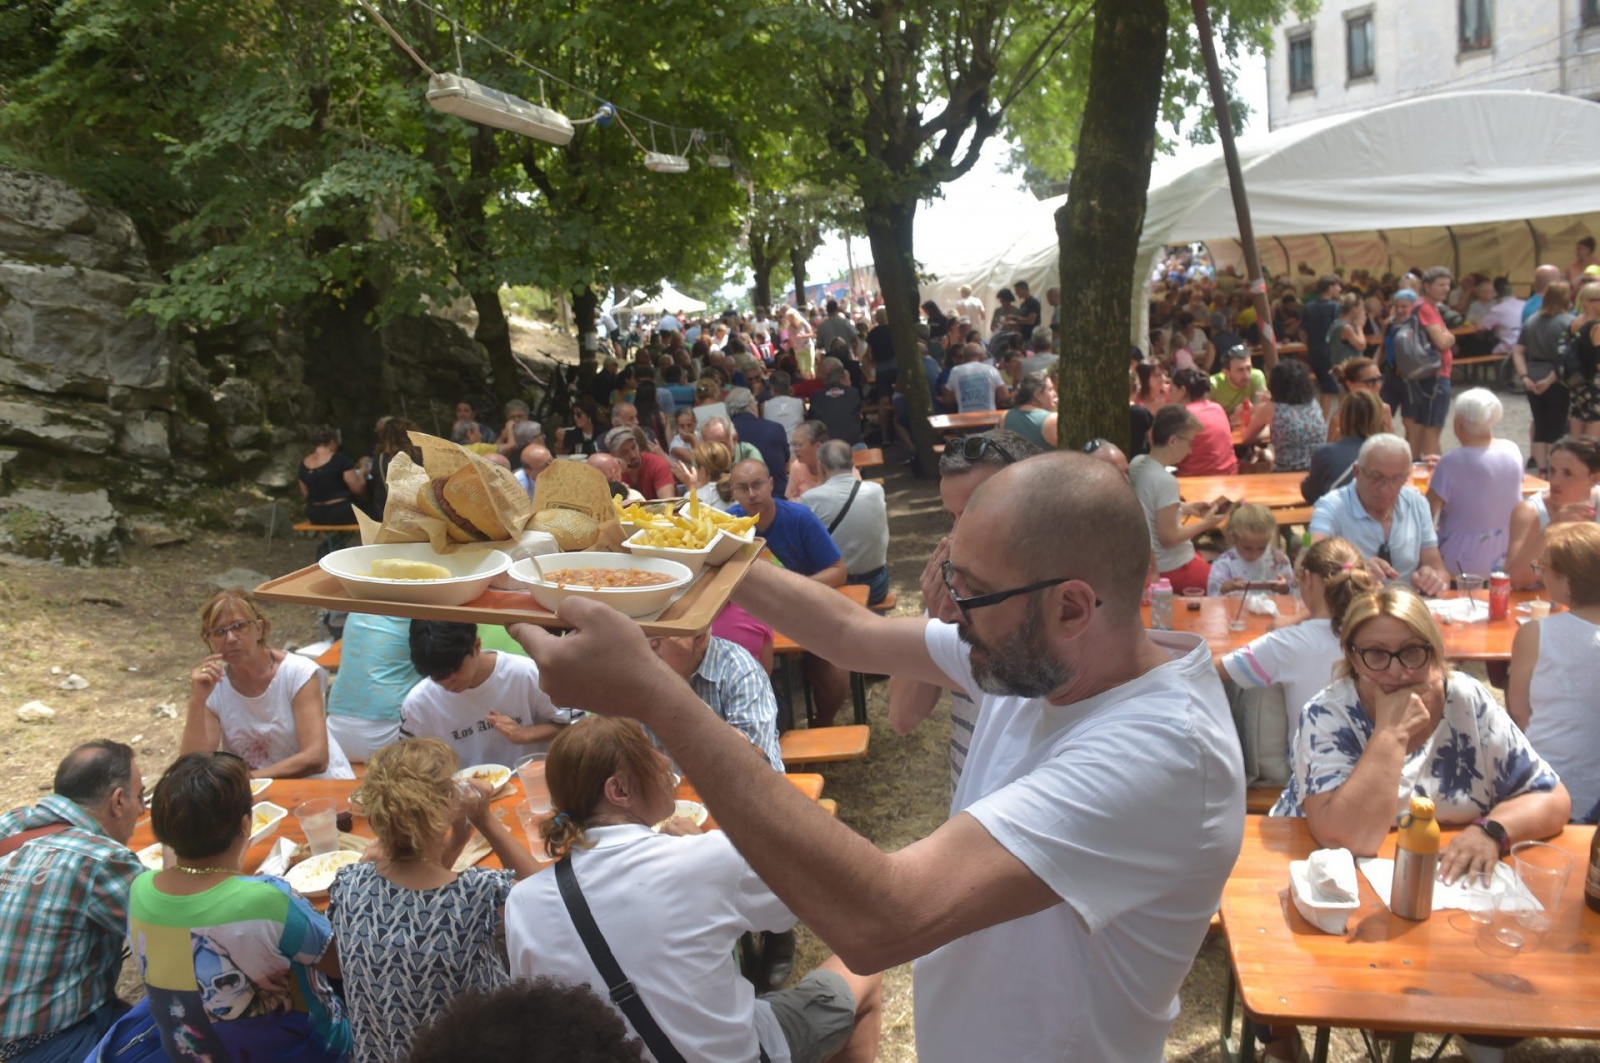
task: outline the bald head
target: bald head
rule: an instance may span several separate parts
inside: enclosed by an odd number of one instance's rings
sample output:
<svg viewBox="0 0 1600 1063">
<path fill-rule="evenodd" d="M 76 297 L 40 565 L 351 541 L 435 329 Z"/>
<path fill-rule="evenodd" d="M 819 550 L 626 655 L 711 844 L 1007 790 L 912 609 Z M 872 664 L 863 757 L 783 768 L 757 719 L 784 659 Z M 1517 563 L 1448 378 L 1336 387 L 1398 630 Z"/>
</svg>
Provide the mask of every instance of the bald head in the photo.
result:
<svg viewBox="0 0 1600 1063">
<path fill-rule="evenodd" d="M 1139 623 L 1139 603 L 1150 560 L 1148 527 L 1143 510 L 1124 475 L 1110 463 L 1076 452 L 1054 452 L 1037 456 L 1004 468 L 975 490 L 955 534 L 993 535 L 992 548 L 1010 559 L 1019 583 L 1065 575 L 1091 584 L 1111 620 Z"/>
<path fill-rule="evenodd" d="M 497 452 L 493 452 L 483 455 L 484 459 L 501 467 L 509 470 L 511 467 L 509 459 Z"/>
<path fill-rule="evenodd" d="M 610 454 L 600 453 L 587 457 L 587 463 L 593 467 L 599 469 L 609 482 L 620 483 L 623 475 L 623 467 L 620 461 Z"/>
<path fill-rule="evenodd" d="M 548 449 L 541 444 L 531 444 L 522 449 L 520 456 L 521 465 L 530 479 L 534 479 L 553 462 L 553 457 Z"/>
<path fill-rule="evenodd" d="M 1110 464 L 1119 471 L 1124 478 L 1129 477 L 1129 464 L 1125 453 L 1113 443 L 1105 442 L 1092 452 L 1091 457 Z"/>
<path fill-rule="evenodd" d="M 1560 267 L 1552 264 L 1542 264 L 1535 270 L 1533 282 L 1533 292 L 1541 294 L 1553 283 L 1563 277 L 1563 272 Z"/>
</svg>

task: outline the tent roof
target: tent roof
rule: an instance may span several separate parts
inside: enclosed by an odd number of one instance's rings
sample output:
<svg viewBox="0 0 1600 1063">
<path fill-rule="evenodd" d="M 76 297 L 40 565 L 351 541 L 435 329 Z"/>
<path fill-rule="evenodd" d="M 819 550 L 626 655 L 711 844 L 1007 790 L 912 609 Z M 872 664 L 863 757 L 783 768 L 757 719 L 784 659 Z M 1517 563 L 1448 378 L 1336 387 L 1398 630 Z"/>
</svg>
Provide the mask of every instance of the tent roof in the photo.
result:
<svg viewBox="0 0 1600 1063">
<path fill-rule="evenodd" d="M 660 292 L 656 297 L 642 299 L 635 303 L 631 300 L 614 308 L 616 310 L 627 310 L 641 315 L 673 313 L 695 313 L 706 309 L 707 303 L 695 299 L 680 292 L 664 280 L 660 286 Z M 633 295 L 637 299 L 642 293 L 635 291 Z"/>
<path fill-rule="evenodd" d="M 1294 126 L 1264 136 L 1241 138 L 1239 152 L 1255 233 L 1260 238 L 1482 224 L 1600 212 L 1600 182 L 1593 181 L 1591 151 L 1600 138 L 1600 106 L 1584 100 L 1545 93 L 1497 91 L 1437 94 Z M 1152 187 L 1141 244 L 1145 248 L 1237 237 L 1237 225 L 1221 150 L 1214 148 L 1203 162 Z"/>
</svg>

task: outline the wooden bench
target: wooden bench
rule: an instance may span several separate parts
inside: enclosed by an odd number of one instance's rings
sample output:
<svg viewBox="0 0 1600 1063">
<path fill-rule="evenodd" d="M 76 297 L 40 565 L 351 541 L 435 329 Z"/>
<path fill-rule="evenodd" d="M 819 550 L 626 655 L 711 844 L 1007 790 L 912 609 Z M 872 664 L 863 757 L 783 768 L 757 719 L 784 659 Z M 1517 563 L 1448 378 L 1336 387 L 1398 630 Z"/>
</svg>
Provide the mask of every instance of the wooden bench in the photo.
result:
<svg viewBox="0 0 1600 1063">
<path fill-rule="evenodd" d="M 1490 354 L 1469 357 L 1455 358 L 1452 363 L 1453 367 L 1466 369 L 1468 378 L 1482 377 L 1485 382 L 1493 382 L 1498 370 L 1509 354 Z"/>
<path fill-rule="evenodd" d="M 1249 788 L 1247 792 L 1247 798 L 1246 805 L 1248 814 L 1265 814 L 1269 812 L 1278 799 L 1282 792 L 1280 788 Z"/>
<path fill-rule="evenodd" d="M 870 737 L 870 727 L 860 724 L 792 730 L 780 736 L 780 753 L 786 767 L 858 760 L 867 757 Z"/>
<path fill-rule="evenodd" d="M 334 525 L 325 525 L 317 524 L 307 521 L 301 521 L 292 525 L 293 530 L 298 532 L 319 533 L 327 535 L 339 534 L 360 533 L 360 524 Z"/>
<path fill-rule="evenodd" d="M 853 452 L 853 463 L 855 468 L 859 469 L 880 466 L 884 461 L 883 449 L 879 448 L 860 449 Z"/>
</svg>

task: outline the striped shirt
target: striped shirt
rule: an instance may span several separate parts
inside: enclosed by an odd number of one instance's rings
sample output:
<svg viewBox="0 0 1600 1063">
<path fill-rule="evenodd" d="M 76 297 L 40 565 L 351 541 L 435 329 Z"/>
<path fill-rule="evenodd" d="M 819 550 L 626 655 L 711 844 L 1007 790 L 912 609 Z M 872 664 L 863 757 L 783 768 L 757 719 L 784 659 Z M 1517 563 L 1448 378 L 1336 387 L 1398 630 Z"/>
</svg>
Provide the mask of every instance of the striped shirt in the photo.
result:
<svg viewBox="0 0 1600 1063">
<path fill-rule="evenodd" d="M 780 772 L 784 770 L 778 743 L 776 702 L 770 679 L 750 653 L 738 645 L 717 637 L 711 637 L 704 656 L 691 679 L 691 688 L 717 715 L 742 732 L 764 753 L 774 769 Z"/>
<path fill-rule="evenodd" d="M 950 694 L 951 700 L 950 764 L 952 796 L 959 781 L 973 736 L 978 713 L 978 705 L 962 692 L 951 690 Z"/>
<path fill-rule="evenodd" d="M 143 868 L 128 847 L 108 837 L 98 822 L 72 800 L 51 793 L 37 805 L 0 815 L 0 839 L 64 820 L 68 830 L 32 839 L 0 862 L 0 1046 L 27 1037 L 57 1033 L 81 1021 L 112 998 L 122 960 L 130 885 Z"/>
</svg>

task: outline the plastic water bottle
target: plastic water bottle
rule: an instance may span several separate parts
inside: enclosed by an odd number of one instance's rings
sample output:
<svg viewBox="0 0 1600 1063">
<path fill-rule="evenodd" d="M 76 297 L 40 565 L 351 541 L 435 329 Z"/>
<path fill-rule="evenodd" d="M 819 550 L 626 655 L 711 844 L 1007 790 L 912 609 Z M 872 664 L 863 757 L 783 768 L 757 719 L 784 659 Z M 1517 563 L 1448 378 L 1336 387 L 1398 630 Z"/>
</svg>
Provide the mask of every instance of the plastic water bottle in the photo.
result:
<svg viewBox="0 0 1600 1063">
<path fill-rule="evenodd" d="M 1152 590 L 1150 613 L 1152 629 L 1171 630 L 1173 623 L 1173 608 L 1174 592 L 1169 579 L 1161 578 L 1153 585 Z"/>
<path fill-rule="evenodd" d="M 1431 917 L 1434 885 L 1437 872 L 1440 841 L 1433 800 L 1424 796 L 1411 796 L 1409 812 L 1400 819 L 1390 907 L 1395 915 L 1412 920 L 1423 920 Z"/>
</svg>

